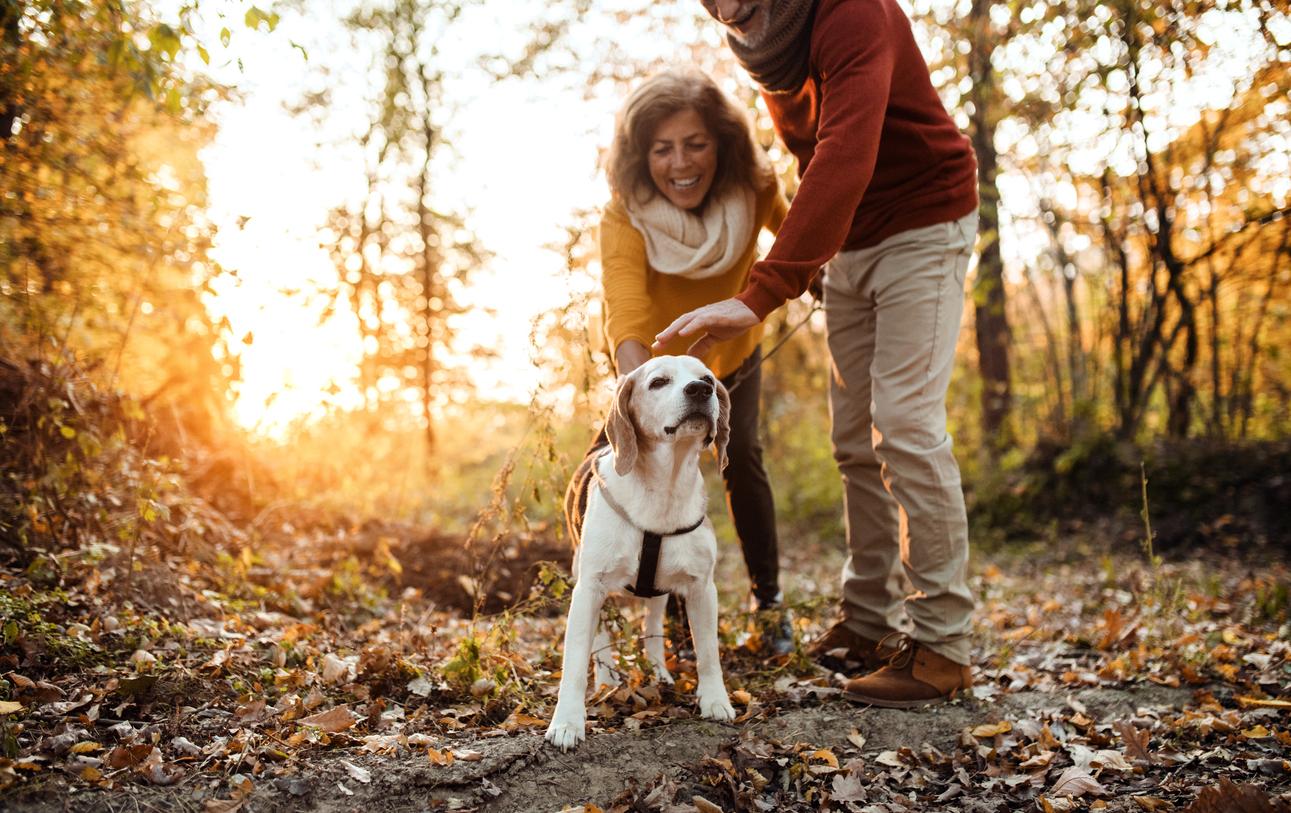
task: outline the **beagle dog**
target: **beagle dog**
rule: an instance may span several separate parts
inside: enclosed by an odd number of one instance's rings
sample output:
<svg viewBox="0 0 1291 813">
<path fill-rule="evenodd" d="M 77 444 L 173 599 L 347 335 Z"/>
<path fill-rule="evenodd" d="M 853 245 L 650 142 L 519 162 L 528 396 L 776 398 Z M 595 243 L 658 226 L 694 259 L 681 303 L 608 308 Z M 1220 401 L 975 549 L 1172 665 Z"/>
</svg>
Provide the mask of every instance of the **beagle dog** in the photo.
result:
<svg viewBox="0 0 1291 813">
<path fill-rule="evenodd" d="M 702 717 L 722 721 L 735 719 L 721 672 L 717 638 L 718 598 L 714 578 L 716 539 L 706 513 L 706 497 L 699 465 L 700 454 L 711 442 L 724 468 L 729 430 L 730 401 L 725 388 L 702 362 L 689 356 L 665 356 L 652 359 L 620 380 L 605 428 L 608 445 L 594 447 L 575 475 L 565 498 L 566 517 L 576 549 L 572 568 L 575 581 L 567 624 L 557 704 L 545 739 L 565 751 L 584 740 L 589 659 L 595 654 L 596 684 L 617 685 L 610 658 L 608 632 L 598 628 L 599 611 L 608 594 L 626 590 L 646 599 L 644 650 L 660 682 L 674 682 L 665 665 L 663 635 L 667 593 L 677 593 L 685 602 L 695 649 L 698 676 L 697 699 Z"/>
</svg>

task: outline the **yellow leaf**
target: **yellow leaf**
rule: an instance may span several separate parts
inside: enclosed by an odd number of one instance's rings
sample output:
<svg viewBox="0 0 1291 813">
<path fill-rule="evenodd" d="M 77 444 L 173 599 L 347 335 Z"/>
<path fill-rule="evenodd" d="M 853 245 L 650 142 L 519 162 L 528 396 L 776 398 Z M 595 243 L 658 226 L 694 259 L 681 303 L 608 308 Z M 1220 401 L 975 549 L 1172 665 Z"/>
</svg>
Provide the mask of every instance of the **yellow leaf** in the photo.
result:
<svg viewBox="0 0 1291 813">
<path fill-rule="evenodd" d="M 994 724 L 986 724 L 980 725 L 972 730 L 972 735 L 981 738 L 987 738 L 996 736 L 1000 734 L 1006 733 L 1012 730 L 1012 726 L 1010 721 L 1001 721 Z"/>
<path fill-rule="evenodd" d="M 80 778 L 87 781 L 97 781 L 103 778 L 102 774 L 95 766 L 86 766 L 79 771 Z"/>
<path fill-rule="evenodd" d="M 512 732 L 522 728 L 531 727 L 545 727 L 548 721 L 523 713 L 521 707 L 514 710 L 511 714 L 499 727 L 505 731 Z"/>
<path fill-rule="evenodd" d="M 1291 700 L 1275 699 L 1264 699 L 1238 695 L 1236 698 L 1237 703 L 1244 708 L 1268 708 L 1291 709 Z"/>
<path fill-rule="evenodd" d="M 1262 725 L 1256 725 L 1255 727 L 1241 731 L 1241 735 L 1247 739 L 1264 739 L 1273 735 L 1267 728 Z"/>
<path fill-rule="evenodd" d="M 447 750 L 441 751 L 432 747 L 427 749 L 427 754 L 429 759 L 432 764 L 443 766 L 451 765 L 455 758 L 451 750 Z"/>
<path fill-rule="evenodd" d="M 837 757 L 831 751 L 824 749 L 820 749 L 808 755 L 808 759 L 817 759 L 825 762 L 834 768 L 838 768 L 839 765 Z"/>
<path fill-rule="evenodd" d="M 0 701 L 0 715 L 14 714 L 21 711 L 23 708 L 22 704 L 12 701 Z"/>
<path fill-rule="evenodd" d="M 730 696 L 733 701 L 746 706 L 752 701 L 752 697 L 750 693 L 742 689 L 732 692 Z"/>
<path fill-rule="evenodd" d="M 83 754 L 92 752 L 103 748 L 99 743 L 91 741 L 84 741 L 74 744 L 70 750 L 73 754 Z"/>
</svg>

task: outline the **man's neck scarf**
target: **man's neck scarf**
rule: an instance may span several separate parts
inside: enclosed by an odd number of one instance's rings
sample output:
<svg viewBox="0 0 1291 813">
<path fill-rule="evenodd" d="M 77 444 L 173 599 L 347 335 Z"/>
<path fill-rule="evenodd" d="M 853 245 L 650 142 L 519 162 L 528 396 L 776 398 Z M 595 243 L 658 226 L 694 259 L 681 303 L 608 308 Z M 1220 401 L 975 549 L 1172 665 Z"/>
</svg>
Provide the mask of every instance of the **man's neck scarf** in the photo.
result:
<svg viewBox="0 0 1291 813">
<path fill-rule="evenodd" d="M 816 0 L 767 0 L 768 28 L 762 41 L 753 47 L 744 44 L 731 31 L 727 32 L 727 41 L 736 58 L 753 79 L 765 90 L 772 93 L 795 93 L 801 88 L 808 74 L 811 32 Z M 702 0 L 711 17 L 718 18 L 715 0 Z"/>
</svg>

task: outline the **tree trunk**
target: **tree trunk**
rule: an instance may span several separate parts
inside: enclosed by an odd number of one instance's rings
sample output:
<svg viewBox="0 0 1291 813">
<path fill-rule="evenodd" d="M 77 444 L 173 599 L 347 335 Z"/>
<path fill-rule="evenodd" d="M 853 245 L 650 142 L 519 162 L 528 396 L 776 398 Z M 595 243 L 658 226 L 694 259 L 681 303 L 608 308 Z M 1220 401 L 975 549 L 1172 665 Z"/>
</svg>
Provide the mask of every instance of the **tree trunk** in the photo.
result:
<svg viewBox="0 0 1291 813">
<path fill-rule="evenodd" d="M 427 197 L 430 193 L 429 159 L 420 172 L 418 209 L 419 221 L 419 235 L 422 241 L 422 255 L 420 261 L 420 283 L 423 306 L 420 316 L 425 343 L 421 360 L 421 396 L 427 459 L 433 458 L 436 446 L 436 438 L 432 410 L 434 386 L 433 378 L 436 367 L 434 326 L 439 317 L 435 304 L 438 287 L 438 261 L 432 239 L 434 232 L 431 213 L 426 203 Z"/>
<path fill-rule="evenodd" d="M 971 138 L 979 166 L 980 221 L 979 236 L 980 255 L 973 290 L 976 339 L 982 383 L 982 423 L 985 445 L 993 456 L 1013 445 L 1014 439 L 1010 424 L 1012 401 L 1010 377 L 1010 333 L 1006 311 L 1006 294 L 999 240 L 999 192 L 997 184 L 997 155 L 994 143 L 997 97 L 991 60 L 994 47 L 989 15 L 991 0 L 973 0 L 969 21 L 972 33 L 971 51 L 969 58 L 973 108 L 971 119 Z"/>
<path fill-rule="evenodd" d="M 18 23 L 22 13 L 22 4 L 14 2 L 0 2 L 0 35 L 3 39 L 3 49 L 9 54 L 15 54 L 21 43 L 21 34 Z M 21 113 L 16 97 L 15 89 L 7 81 L 0 85 L 0 143 L 5 143 L 12 137 L 14 125 Z"/>
<path fill-rule="evenodd" d="M 417 210 L 418 216 L 418 234 L 421 242 L 420 279 L 423 307 L 420 315 L 425 341 L 422 355 L 421 394 L 427 460 L 433 462 L 437 443 L 432 410 L 434 388 L 436 329 L 441 319 L 439 304 L 441 283 L 439 272 L 440 259 L 436 246 L 436 232 L 435 215 L 428 202 L 431 191 L 430 166 L 438 134 L 432 118 L 433 81 L 429 75 L 427 66 L 418 64 L 418 70 L 425 107 L 421 115 L 425 154 L 419 176 Z"/>
</svg>

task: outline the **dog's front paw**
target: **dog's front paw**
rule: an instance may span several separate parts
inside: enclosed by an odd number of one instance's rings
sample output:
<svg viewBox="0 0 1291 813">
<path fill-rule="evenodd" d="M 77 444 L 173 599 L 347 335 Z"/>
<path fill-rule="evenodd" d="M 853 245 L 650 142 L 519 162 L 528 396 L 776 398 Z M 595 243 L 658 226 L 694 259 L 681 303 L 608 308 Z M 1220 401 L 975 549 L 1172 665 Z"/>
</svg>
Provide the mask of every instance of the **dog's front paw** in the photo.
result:
<svg viewBox="0 0 1291 813">
<path fill-rule="evenodd" d="M 563 720 L 558 717 L 554 717 L 545 734 L 546 740 L 563 751 L 567 751 L 585 739 L 585 724 L 583 720 Z"/>
<path fill-rule="evenodd" d="M 736 713 L 725 691 L 720 691 L 709 694 L 701 693 L 698 698 L 701 715 L 707 719 L 723 722 L 730 722 L 735 719 Z"/>
<path fill-rule="evenodd" d="M 675 682 L 673 677 L 665 667 L 657 667 L 655 670 L 655 678 L 661 683 L 668 686 L 673 686 Z"/>
</svg>

